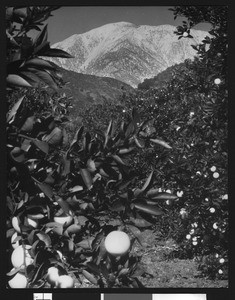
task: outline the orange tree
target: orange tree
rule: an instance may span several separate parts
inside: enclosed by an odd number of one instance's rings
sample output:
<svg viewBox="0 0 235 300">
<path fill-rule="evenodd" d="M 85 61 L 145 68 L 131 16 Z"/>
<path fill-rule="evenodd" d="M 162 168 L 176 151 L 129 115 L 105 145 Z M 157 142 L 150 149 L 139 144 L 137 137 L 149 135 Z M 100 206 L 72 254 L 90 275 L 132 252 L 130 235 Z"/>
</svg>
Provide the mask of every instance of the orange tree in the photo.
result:
<svg viewBox="0 0 235 300">
<path fill-rule="evenodd" d="M 47 26 L 41 27 L 52 11 L 59 7 L 6 7 L 7 65 L 7 98 L 9 111 L 7 115 L 7 163 L 8 167 L 7 196 L 7 254 L 8 262 L 7 267 L 8 287 L 63 287 L 66 281 L 69 287 L 80 287 L 86 277 L 95 286 L 143 287 L 137 277 L 145 271 L 137 270 L 139 258 L 135 253 L 129 251 L 122 256 L 114 257 L 106 251 L 105 238 L 110 232 L 118 229 L 127 232 L 131 240 L 130 247 L 136 240 L 140 242 L 139 238 L 140 228 L 151 226 L 163 212 L 158 205 L 158 201 L 164 199 L 177 199 L 176 195 L 161 192 L 152 186 L 155 174 L 152 170 L 148 170 L 147 178 L 137 176 L 128 165 L 128 157 L 138 148 L 150 148 L 157 144 L 169 150 L 170 146 L 162 140 L 144 135 L 145 121 L 140 119 L 137 109 L 131 109 L 129 117 L 116 125 L 111 120 L 103 130 L 97 129 L 91 134 L 82 125 L 74 134 L 74 138 L 70 140 L 64 126 L 68 119 L 69 99 L 58 91 L 63 81 L 56 65 L 46 60 L 47 56 L 69 58 L 69 54 L 61 50 L 51 48 L 47 38 Z M 29 37 L 30 30 L 40 31 L 35 39 Z"/>
<path fill-rule="evenodd" d="M 183 16 L 187 18 L 182 25 L 177 27 L 175 33 L 181 38 L 191 38 L 190 29 L 200 22 L 208 22 L 212 25 L 208 35 L 199 45 L 193 47 L 197 56 L 193 61 L 187 60 L 180 67 L 172 68 L 169 81 L 164 83 L 159 89 L 150 86 L 148 90 L 142 91 L 137 91 L 135 95 L 127 95 L 117 104 L 106 106 L 94 107 L 88 110 L 86 121 L 91 127 L 98 123 L 102 127 L 106 111 L 113 111 L 119 120 L 127 119 L 130 112 L 134 107 L 138 109 L 141 120 L 150 120 L 143 125 L 140 141 L 140 151 L 132 158 L 131 163 L 137 174 L 145 174 L 151 165 L 156 175 L 154 186 L 161 187 L 164 191 L 171 190 L 180 197 L 172 203 L 168 199 L 160 203 L 161 209 L 167 209 L 168 213 L 158 219 L 157 226 L 164 235 L 174 237 L 181 246 L 177 255 L 189 257 L 196 256 L 199 260 L 199 268 L 204 274 L 213 277 L 227 278 L 228 254 L 228 194 L 227 185 L 228 181 L 227 166 L 227 127 L 228 123 L 227 114 L 228 95 L 227 78 L 227 52 L 228 48 L 227 31 L 227 6 L 178 6 L 172 9 L 175 16 Z M 165 141 L 173 147 L 170 151 L 158 145 L 152 148 L 141 148 L 142 143 L 141 138 L 154 136 Z M 103 119 L 98 117 L 103 112 Z"/>
<path fill-rule="evenodd" d="M 188 240 L 192 240 L 192 244 L 204 255 L 199 265 L 200 270 L 212 277 L 218 276 L 227 277 L 228 223 L 228 203 L 227 185 L 228 181 L 227 164 L 227 126 L 228 122 L 227 115 L 228 94 L 227 77 L 228 31 L 227 33 L 228 15 L 228 6 L 177 6 L 172 10 L 175 17 L 182 16 L 187 18 L 182 25 L 177 27 L 176 34 L 181 38 L 191 38 L 190 29 L 199 23 L 204 22 L 210 23 L 211 27 L 209 34 L 198 46 L 191 46 L 197 51 L 198 57 L 195 61 L 195 68 L 199 76 L 197 91 L 200 94 L 194 94 L 194 97 L 202 98 L 199 101 L 199 108 L 195 108 L 194 113 L 189 121 L 191 128 L 190 132 L 194 138 L 192 141 L 191 146 L 196 148 L 194 152 L 197 159 L 195 162 L 198 169 L 195 175 L 200 177 L 196 180 L 197 193 L 196 202 L 191 212 L 199 211 L 195 217 L 194 227 L 190 229 L 195 238 L 190 237 L 190 232 L 187 236 Z M 190 247 L 186 241 L 185 248 Z M 185 31 L 189 35 L 183 35 Z M 199 133 L 194 135 L 195 131 Z"/>
</svg>

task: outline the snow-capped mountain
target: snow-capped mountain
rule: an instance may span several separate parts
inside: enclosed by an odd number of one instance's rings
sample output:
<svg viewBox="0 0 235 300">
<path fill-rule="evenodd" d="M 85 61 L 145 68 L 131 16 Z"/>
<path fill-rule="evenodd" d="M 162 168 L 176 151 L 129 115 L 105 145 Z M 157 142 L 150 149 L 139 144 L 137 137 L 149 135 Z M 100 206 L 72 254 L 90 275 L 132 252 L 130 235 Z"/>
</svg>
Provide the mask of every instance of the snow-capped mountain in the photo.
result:
<svg viewBox="0 0 235 300">
<path fill-rule="evenodd" d="M 190 45 L 199 43 L 208 33 L 203 31 L 195 30 L 191 30 L 191 34 L 194 38 L 183 38 L 178 41 L 178 37 L 174 33 L 176 28 L 170 25 L 152 26 L 142 25 L 144 26 L 137 26 L 131 23 L 125 22 L 118 22 L 105 25 L 82 34 L 76 34 L 58 43 L 52 45 L 52 48 L 58 48 L 66 51 L 76 57 L 71 59 L 53 58 L 54 62 L 65 69 L 81 73 L 114 78 L 135 87 L 146 78 L 151 78 L 167 68 L 188 58 L 192 59 L 196 54 L 195 50 Z"/>
</svg>

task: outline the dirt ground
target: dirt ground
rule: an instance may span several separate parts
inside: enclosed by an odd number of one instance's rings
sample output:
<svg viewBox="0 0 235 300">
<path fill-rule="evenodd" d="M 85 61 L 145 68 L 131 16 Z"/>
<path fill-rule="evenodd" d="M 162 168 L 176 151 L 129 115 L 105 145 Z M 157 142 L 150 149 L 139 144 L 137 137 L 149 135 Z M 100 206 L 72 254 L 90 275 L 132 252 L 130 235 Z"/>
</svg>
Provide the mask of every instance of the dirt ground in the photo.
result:
<svg viewBox="0 0 235 300">
<path fill-rule="evenodd" d="M 137 244 L 133 250 L 142 255 L 141 263 L 145 269 L 147 274 L 151 274 L 139 278 L 145 287 L 154 288 L 228 288 L 228 280 L 211 280 L 200 276 L 200 273 L 197 269 L 197 264 L 195 260 L 191 259 L 177 259 L 179 258 L 166 259 L 166 255 L 176 249 L 177 245 L 170 239 L 166 241 L 159 242 L 155 239 L 152 230 L 145 230 L 141 235 L 141 239 L 145 247 L 140 248 Z"/>
<path fill-rule="evenodd" d="M 141 260 L 140 264 L 146 272 L 144 276 L 139 276 L 138 278 L 143 285 L 147 288 L 228 288 L 228 280 L 211 280 L 201 276 L 199 271 L 197 269 L 197 264 L 195 260 L 191 259 L 166 258 L 171 252 L 177 248 L 177 246 L 172 239 L 164 241 L 158 239 L 152 230 L 146 230 L 141 233 L 140 239 L 144 247 L 140 247 L 139 243 L 135 242 L 132 248 L 132 251 L 141 256 Z M 79 288 L 98 288 L 85 279 L 82 284 L 79 285 Z"/>
</svg>

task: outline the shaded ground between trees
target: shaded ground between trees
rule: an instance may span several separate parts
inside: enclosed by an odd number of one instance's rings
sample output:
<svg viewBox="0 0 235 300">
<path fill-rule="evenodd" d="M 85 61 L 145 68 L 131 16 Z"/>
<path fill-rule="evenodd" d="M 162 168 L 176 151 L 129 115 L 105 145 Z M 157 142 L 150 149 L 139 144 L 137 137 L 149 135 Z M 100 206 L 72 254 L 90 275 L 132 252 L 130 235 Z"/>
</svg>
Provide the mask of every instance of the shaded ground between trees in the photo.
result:
<svg viewBox="0 0 235 300">
<path fill-rule="evenodd" d="M 136 245 L 136 252 L 142 255 L 141 263 L 146 270 L 147 276 L 139 278 L 145 287 L 156 288 L 228 288 L 228 280 L 211 280 L 200 276 L 200 273 L 197 269 L 197 262 L 192 259 L 177 259 L 179 258 L 165 259 L 172 251 L 177 249 L 177 246 L 173 240 L 169 239 L 165 241 L 157 240 L 154 235 L 153 231 L 149 230 L 146 230 L 141 234 L 141 238 L 145 246 L 141 248 Z"/>
<path fill-rule="evenodd" d="M 165 240 L 161 240 L 154 234 L 153 230 L 146 230 L 141 233 L 140 239 L 143 245 L 143 248 L 136 241 L 131 250 L 141 256 L 141 264 L 147 273 L 143 276 L 137 277 L 146 288 L 228 288 L 228 280 L 211 280 L 205 277 L 202 277 L 200 273 L 197 269 L 197 262 L 193 259 L 166 258 L 172 251 L 177 249 L 177 246 L 172 239 Z M 91 285 L 89 281 L 85 279 L 81 287 L 79 288 L 97 288 L 97 286 Z"/>
</svg>

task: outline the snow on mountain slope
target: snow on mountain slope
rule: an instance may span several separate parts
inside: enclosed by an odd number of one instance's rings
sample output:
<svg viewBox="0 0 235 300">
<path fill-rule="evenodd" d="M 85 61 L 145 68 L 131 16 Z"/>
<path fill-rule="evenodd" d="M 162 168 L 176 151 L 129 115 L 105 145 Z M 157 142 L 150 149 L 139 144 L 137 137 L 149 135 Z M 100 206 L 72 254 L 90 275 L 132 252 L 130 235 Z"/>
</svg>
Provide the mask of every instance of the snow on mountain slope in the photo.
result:
<svg viewBox="0 0 235 300">
<path fill-rule="evenodd" d="M 53 45 L 52 48 L 57 48 L 62 49 L 76 57 L 69 59 L 55 58 L 51 59 L 60 66 L 68 70 L 86 74 L 115 78 L 128 84 L 135 87 L 146 78 L 150 78 L 155 76 L 160 72 L 173 65 L 182 62 L 186 59 L 192 59 L 196 54 L 195 50 L 190 46 L 200 42 L 208 33 L 203 31 L 191 30 L 193 39 L 185 38 L 178 40 L 178 36 L 174 34 L 175 27 L 170 25 L 152 26 L 142 25 L 144 26 L 137 26 L 131 23 L 125 22 L 118 22 L 105 25 L 82 34 L 76 34 L 60 42 Z"/>
</svg>

